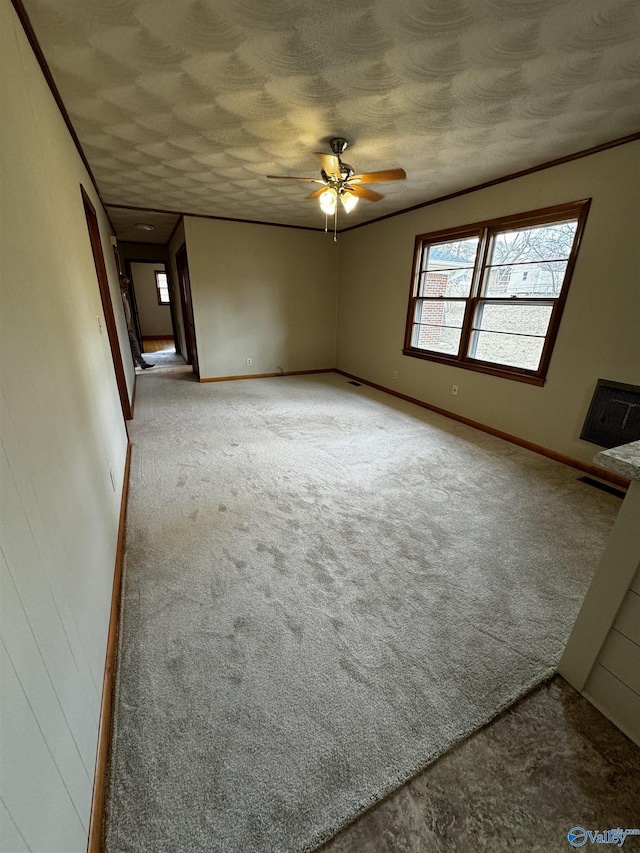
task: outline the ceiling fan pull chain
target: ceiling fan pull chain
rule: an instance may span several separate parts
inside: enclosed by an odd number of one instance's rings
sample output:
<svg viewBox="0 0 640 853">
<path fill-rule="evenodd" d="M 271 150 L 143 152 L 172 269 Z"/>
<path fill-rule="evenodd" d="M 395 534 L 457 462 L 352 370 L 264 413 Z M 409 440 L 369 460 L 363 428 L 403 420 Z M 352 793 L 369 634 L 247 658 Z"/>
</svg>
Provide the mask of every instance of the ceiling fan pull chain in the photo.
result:
<svg viewBox="0 0 640 853">
<path fill-rule="evenodd" d="M 338 207 L 336 203 L 336 206 L 334 216 L 334 242 L 337 242 L 337 225 L 338 211 Z"/>
</svg>

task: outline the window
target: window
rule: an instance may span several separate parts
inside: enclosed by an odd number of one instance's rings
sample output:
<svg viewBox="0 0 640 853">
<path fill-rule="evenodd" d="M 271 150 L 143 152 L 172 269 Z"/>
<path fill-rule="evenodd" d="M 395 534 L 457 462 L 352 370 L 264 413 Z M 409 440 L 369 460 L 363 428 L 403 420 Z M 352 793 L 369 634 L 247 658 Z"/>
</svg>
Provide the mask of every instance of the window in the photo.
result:
<svg viewBox="0 0 640 853">
<path fill-rule="evenodd" d="M 544 383 L 589 205 L 587 200 L 417 237 L 404 354 L 540 385 Z"/>
<path fill-rule="evenodd" d="M 156 269 L 155 273 L 158 304 L 163 305 L 169 305 L 170 303 L 168 280 L 166 272 L 158 271 Z"/>
</svg>

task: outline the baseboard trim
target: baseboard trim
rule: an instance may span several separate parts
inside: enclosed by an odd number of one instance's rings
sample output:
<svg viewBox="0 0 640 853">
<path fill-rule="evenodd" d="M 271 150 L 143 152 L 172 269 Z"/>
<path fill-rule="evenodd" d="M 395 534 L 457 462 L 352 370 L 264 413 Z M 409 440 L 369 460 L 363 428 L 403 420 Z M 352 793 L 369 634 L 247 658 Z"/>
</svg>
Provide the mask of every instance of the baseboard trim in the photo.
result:
<svg viewBox="0 0 640 853">
<path fill-rule="evenodd" d="M 335 372 L 335 368 L 324 368 L 320 369 L 293 371 L 289 371 L 280 373 L 267 373 L 243 375 L 236 375 L 208 378 L 200 378 L 199 381 L 203 383 L 233 381 L 249 379 L 272 378 L 276 377 L 302 375 L 318 374 Z"/>
<path fill-rule="evenodd" d="M 113 709 L 113 698 L 117 648 L 126 521 L 131 455 L 131 444 L 128 443 L 125 463 L 114 574 L 101 703 L 96 758 L 88 840 L 87 853 L 101 853 L 103 846 L 103 828 Z"/>
<path fill-rule="evenodd" d="M 611 483 L 625 489 L 629 487 L 631 481 L 619 475 L 596 466 L 582 461 L 489 426 L 404 394 L 336 368 L 335 372 L 349 378 L 439 414 L 527 449 Z"/>
</svg>

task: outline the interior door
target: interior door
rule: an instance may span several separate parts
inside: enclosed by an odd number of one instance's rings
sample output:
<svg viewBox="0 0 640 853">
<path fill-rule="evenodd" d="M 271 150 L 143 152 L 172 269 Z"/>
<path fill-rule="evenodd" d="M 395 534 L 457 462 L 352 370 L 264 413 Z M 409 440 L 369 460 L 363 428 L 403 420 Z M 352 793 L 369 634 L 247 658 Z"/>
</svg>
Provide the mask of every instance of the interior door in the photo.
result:
<svg viewBox="0 0 640 853">
<path fill-rule="evenodd" d="M 176 253 L 176 263 L 185 334 L 186 348 L 186 361 L 193 366 L 194 373 L 200 379 L 197 348 L 190 284 L 186 246 L 184 243 Z"/>
</svg>

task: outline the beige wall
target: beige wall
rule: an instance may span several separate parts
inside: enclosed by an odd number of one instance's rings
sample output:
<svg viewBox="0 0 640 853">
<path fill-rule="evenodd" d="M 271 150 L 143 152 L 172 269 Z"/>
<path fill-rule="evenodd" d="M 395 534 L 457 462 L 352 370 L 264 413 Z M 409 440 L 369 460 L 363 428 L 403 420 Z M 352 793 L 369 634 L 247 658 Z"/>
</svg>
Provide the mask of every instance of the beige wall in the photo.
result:
<svg viewBox="0 0 640 853">
<path fill-rule="evenodd" d="M 599 447 L 578 439 L 598 377 L 640 385 L 640 278 L 637 259 L 640 213 L 640 143 L 635 142 L 341 234 L 337 363 L 339 368 L 392 389 L 575 458 L 589 462 Z M 592 196 L 593 200 L 545 387 L 538 387 L 402 355 L 415 235 Z M 459 396 L 451 396 L 451 385 L 459 385 Z M 392 371 L 398 371 L 397 382 L 392 379 Z"/>
<path fill-rule="evenodd" d="M 116 301 L 119 293 L 108 222 L 8 0 L 0 0 L 2 107 L 1 151 L 2 211 L 0 343 L 1 423 L 0 484 L 2 550 L 0 554 L 1 701 L 0 850 L 81 853 L 86 847 L 118 523 L 127 441 L 80 191 L 82 182 L 96 207 L 110 282 Z M 120 337 L 128 348 L 125 322 L 115 301 Z M 133 388 L 133 367 L 126 374 Z"/>
<path fill-rule="evenodd" d="M 132 262 L 131 269 L 142 336 L 151 336 L 163 334 L 173 336 L 171 320 L 171 314 L 169 305 L 162 305 L 158 304 L 155 271 L 165 272 L 165 265 L 158 263 L 144 263 Z"/>
<path fill-rule="evenodd" d="M 330 237 L 322 232 L 186 217 L 185 227 L 201 378 L 254 374 L 330 368 L 335 366 L 336 297 L 338 249 Z M 252 358 L 252 366 L 247 366 L 246 359 Z"/>
</svg>

